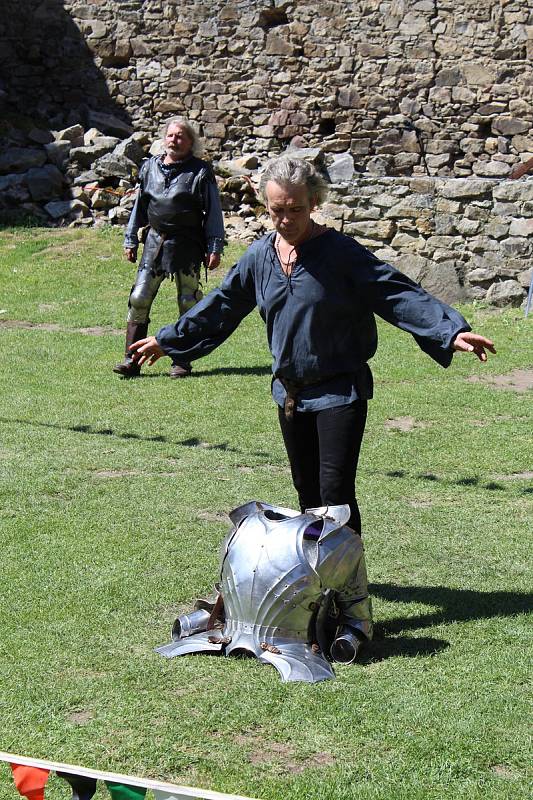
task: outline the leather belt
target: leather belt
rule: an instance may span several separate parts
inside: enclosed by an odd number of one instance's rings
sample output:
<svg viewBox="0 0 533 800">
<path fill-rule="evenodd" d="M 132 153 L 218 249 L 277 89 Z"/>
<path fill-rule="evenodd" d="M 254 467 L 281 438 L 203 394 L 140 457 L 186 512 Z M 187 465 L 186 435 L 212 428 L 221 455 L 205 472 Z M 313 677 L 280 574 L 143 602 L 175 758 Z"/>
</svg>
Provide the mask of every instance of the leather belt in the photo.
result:
<svg viewBox="0 0 533 800">
<path fill-rule="evenodd" d="M 284 410 L 285 418 L 289 421 L 293 420 L 299 394 L 303 389 L 320 385 L 340 376 L 348 373 L 338 373 L 317 381 L 294 381 L 278 375 L 273 376 L 281 382 L 286 391 L 286 395 L 284 405 Z"/>
</svg>

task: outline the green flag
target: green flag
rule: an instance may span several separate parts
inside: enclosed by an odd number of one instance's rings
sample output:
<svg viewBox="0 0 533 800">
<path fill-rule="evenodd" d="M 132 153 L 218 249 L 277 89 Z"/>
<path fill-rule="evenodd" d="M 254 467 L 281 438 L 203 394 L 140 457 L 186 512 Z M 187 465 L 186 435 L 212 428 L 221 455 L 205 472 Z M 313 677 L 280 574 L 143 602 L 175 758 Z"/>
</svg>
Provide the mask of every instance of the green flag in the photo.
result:
<svg viewBox="0 0 533 800">
<path fill-rule="evenodd" d="M 141 800 L 146 795 L 147 789 L 143 787 L 132 786 L 112 781 L 105 781 L 106 784 L 113 800 Z"/>
</svg>

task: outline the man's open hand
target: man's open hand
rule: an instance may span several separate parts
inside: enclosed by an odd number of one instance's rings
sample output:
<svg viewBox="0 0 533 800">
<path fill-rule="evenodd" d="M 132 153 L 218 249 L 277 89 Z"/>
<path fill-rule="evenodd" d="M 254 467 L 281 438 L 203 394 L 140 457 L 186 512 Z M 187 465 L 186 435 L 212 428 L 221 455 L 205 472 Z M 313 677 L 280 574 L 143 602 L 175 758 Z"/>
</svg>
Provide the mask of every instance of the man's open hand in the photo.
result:
<svg viewBox="0 0 533 800">
<path fill-rule="evenodd" d="M 485 337 L 471 332 L 463 332 L 458 334 L 453 342 L 452 346 L 455 351 L 464 352 L 471 352 L 475 354 L 481 362 L 486 362 L 488 357 L 486 349 L 495 355 L 496 351 L 493 342 Z"/>
<path fill-rule="evenodd" d="M 129 351 L 132 355 L 133 360 L 140 366 L 146 363 L 150 366 L 156 362 L 159 358 L 164 356 L 165 354 L 161 347 L 158 344 L 154 335 L 146 338 L 138 340 L 129 346 Z"/>
</svg>

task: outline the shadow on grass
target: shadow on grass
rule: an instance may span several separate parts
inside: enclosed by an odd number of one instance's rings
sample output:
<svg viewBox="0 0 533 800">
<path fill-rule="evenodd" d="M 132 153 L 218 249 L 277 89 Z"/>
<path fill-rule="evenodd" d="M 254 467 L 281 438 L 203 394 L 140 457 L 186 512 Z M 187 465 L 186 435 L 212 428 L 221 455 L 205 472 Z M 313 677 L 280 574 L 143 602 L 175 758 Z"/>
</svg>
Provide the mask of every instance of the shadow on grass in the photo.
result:
<svg viewBox="0 0 533 800">
<path fill-rule="evenodd" d="M 361 654 L 357 659 L 357 663 L 364 664 L 371 664 L 395 657 L 408 657 L 431 656 L 443 651 L 450 646 L 449 641 L 428 637 L 419 637 L 415 638 L 405 637 L 384 638 L 382 629 L 376 625 L 376 632 L 371 643 L 365 646 Z"/>
<path fill-rule="evenodd" d="M 194 379 L 200 379 L 211 376 L 223 375 L 258 376 L 271 376 L 272 372 L 271 368 L 267 366 L 251 366 L 249 367 L 222 367 L 207 369 L 197 371 L 193 370 L 190 375 L 187 376 L 187 380 Z M 124 376 L 121 379 L 126 381 L 143 379 L 168 378 L 168 371 L 158 372 L 143 372 L 139 375 L 131 378 Z"/>
<path fill-rule="evenodd" d="M 411 630 L 417 630 L 438 625 L 477 619 L 512 616 L 533 612 L 533 593 L 521 593 L 500 591 L 488 592 L 448 588 L 441 586 L 401 586 L 394 584 L 371 584 L 369 588 L 370 594 L 389 601 L 407 603 L 411 602 L 441 607 L 438 610 L 412 617 L 396 617 L 380 623 L 376 626 L 378 636 L 389 635 Z"/>
<path fill-rule="evenodd" d="M 445 478 L 441 478 L 432 473 L 424 473 L 412 474 L 405 470 L 392 470 L 384 473 L 386 477 L 393 478 L 415 478 L 422 481 L 433 482 L 437 482 L 448 485 L 468 487 L 474 487 L 490 491 L 506 491 L 509 487 L 494 481 L 488 481 L 484 484 L 478 476 L 470 476 L 451 481 Z M 519 493 L 526 494 L 533 493 L 533 487 L 527 487 L 519 490 Z"/>
<path fill-rule="evenodd" d="M 181 447 L 197 447 L 207 450 L 214 450 L 251 455 L 262 457 L 269 457 L 268 453 L 261 451 L 246 451 L 233 447 L 226 443 L 212 444 L 201 440 L 196 437 L 192 437 L 182 440 L 174 440 L 166 436 L 160 435 L 148 436 L 140 434 L 127 432 L 122 433 L 110 428 L 97 428 L 84 424 L 69 426 L 63 426 L 52 423 L 41 422 L 17 419 L 9 419 L 0 417 L 0 423 L 25 425 L 32 427 L 45 428 L 93 435 L 114 437 L 123 440 L 134 440 L 170 444 Z"/>
</svg>

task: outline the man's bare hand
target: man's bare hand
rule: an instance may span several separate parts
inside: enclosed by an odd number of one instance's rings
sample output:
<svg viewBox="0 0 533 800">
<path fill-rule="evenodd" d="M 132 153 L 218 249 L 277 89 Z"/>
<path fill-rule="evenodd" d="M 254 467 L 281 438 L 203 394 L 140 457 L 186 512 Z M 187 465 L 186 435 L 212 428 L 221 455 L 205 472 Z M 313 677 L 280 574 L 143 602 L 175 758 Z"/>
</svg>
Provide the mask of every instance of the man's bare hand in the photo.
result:
<svg viewBox="0 0 533 800">
<path fill-rule="evenodd" d="M 212 270 L 216 269 L 220 265 L 221 257 L 220 253 L 211 253 L 206 256 L 206 263 L 208 270 Z"/>
<path fill-rule="evenodd" d="M 488 357 L 486 351 L 487 350 L 495 355 L 496 351 L 493 342 L 485 337 L 471 332 L 462 332 L 457 335 L 452 345 L 454 350 L 462 352 L 471 352 L 475 354 L 481 362 L 486 362 Z"/>
<path fill-rule="evenodd" d="M 125 248 L 124 251 L 125 256 L 128 261 L 132 263 L 135 263 L 137 259 L 137 248 Z"/>
<path fill-rule="evenodd" d="M 151 336 L 137 341 L 130 345 L 128 349 L 132 355 L 133 360 L 140 366 L 146 363 L 149 366 L 155 363 L 160 358 L 166 354 L 158 344 L 155 336 Z"/>
</svg>

